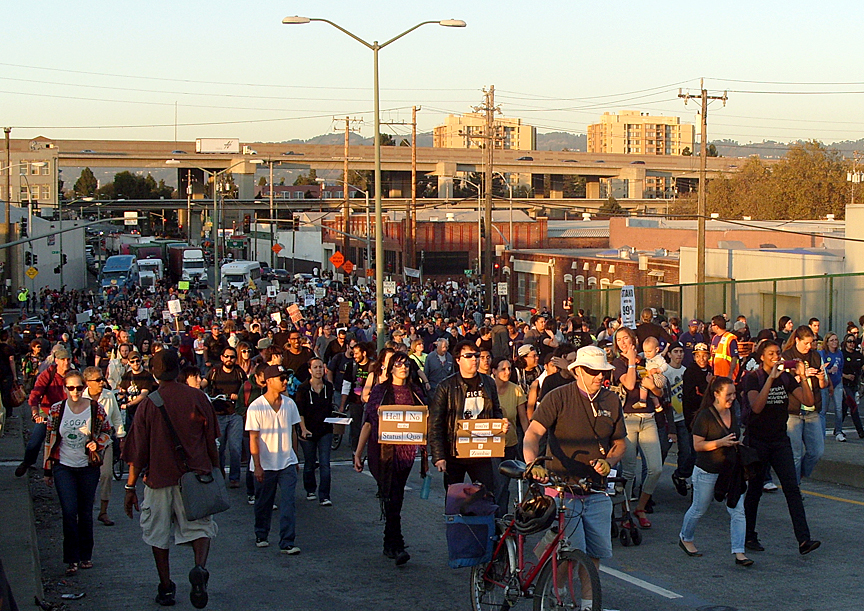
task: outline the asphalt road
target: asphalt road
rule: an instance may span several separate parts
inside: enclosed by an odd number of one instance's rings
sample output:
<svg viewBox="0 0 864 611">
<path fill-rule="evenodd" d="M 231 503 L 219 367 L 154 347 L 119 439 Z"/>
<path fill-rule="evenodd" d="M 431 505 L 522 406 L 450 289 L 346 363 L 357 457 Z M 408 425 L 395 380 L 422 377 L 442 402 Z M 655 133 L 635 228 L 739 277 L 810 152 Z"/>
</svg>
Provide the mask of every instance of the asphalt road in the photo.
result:
<svg viewBox="0 0 864 611">
<path fill-rule="evenodd" d="M 211 609 L 263 609 L 444 610 L 469 609 L 468 571 L 447 568 L 443 518 L 443 486 L 436 475 L 430 499 L 421 501 L 419 471 L 415 467 L 406 497 L 403 528 L 412 558 L 405 567 L 397 568 L 381 554 L 382 530 L 372 477 L 352 471 L 344 447 L 334 456 L 332 507 L 326 509 L 306 500 L 301 488 L 297 493 L 297 544 L 303 550 L 299 556 L 280 557 L 276 546 L 258 549 L 254 544 L 252 508 L 246 504 L 245 490 L 230 490 L 234 500 L 231 510 L 218 516 L 219 532 L 209 560 Z M 857 538 L 858 522 L 864 520 L 864 490 L 805 481 L 805 504 L 813 536 L 822 540 L 822 548 L 806 557 L 799 556 L 782 492 L 762 497 L 759 530 L 766 552 L 751 554 L 757 563 L 749 569 L 735 565 L 729 552 L 728 516 L 719 503 L 713 505 L 698 527 L 696 540 L 704 557 L 687 558 L 677 546 L 677 534 L 689 500 L 676 494 L 668 478 L 672 468 L 667 466 L 656 497 L 658 504 L 651 529 L 644 532 L 642 546 L 625 548 L 615 541 L 614 558 L 601 569 L 605 608 L 623 611 L 699 610 L 800 611 L 810 610 L 855 611 L 862 609 L 860 543 Z M 59 513 L 54 495 L 37 482 L 35 488 L 43 571 L 49 600 L 58 600 L 61 593 L 86 592 L 85 599 L 65 602 L 69 610 L 116 609 L 131 611 L 155 609 L 156 575 L 149 549 L 141 542 L 139 524 L 121 515 L 122 485 L 116 484 L 109 514 L 118 522 L 113 528 L 96 524 L 95 568 L 70 579 L 63 578 Z M 178 586 L 178 606 L 189 608 L 187 572 L 191 567 L 191 550 L 176 548 L 172 551 L 173 577 Z M 531 601 L 521 601 L 516 608 L 531 609 Z M 271 542 L 278 528 L 275 511 Z"/>
</svg>

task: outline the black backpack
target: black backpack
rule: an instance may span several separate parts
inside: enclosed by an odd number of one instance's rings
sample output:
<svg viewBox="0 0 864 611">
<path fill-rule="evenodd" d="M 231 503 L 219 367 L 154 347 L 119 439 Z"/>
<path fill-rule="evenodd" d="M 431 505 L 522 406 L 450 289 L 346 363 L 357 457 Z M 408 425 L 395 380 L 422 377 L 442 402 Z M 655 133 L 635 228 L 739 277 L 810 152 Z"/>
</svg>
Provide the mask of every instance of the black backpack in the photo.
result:
<svg viewBox="0 0 864 611">
<path fill-rule="evenodd" d="M 737 392 L 741 408 L 741 422 L 744 426 L 748 426 L 752 410 L 749 401 L 748 393 L 745 391 L 746 381 L 750 375 L 755 375 L 758 382 L 757 387 L 764 385 L 768 375 L 761 366 L 759 368 L 744 375 L 741 379 Z"/>
</svg>

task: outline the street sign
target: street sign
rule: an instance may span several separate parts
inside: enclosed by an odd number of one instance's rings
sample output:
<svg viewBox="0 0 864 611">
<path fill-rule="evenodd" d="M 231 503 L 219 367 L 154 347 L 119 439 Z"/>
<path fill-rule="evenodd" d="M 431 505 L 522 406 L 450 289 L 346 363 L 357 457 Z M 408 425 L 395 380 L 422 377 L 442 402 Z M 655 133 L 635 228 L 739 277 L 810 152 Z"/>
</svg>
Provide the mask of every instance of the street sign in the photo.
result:
<svg viewBox="0 0 864 611">
<path fill-rule="evenodd" d="M 279 244 L 277 243 L 272 246 L 271 250 L 278 255 L 284 248 Z"/>
<path fill-rule="evenodd" d="M 634 329 L 636 328 L 635 311 L 635 293 L 633 284 L 621 287 L 621 302 L 620 306 L 621 312 L 622 325 Z"/>
<path fill-rule="evenodd" d="M 38 274 L 39 273 L 38 269 L 34 267 L 31 267 L 26 270 L 26 274 L 31 280 L 35 278 Z"/>
<path fill-rule="evenodd" d="M 346 274 L 350 274 L 352 273 L 354 269 L 354 265 L 350 260 L 346 260 L 343 264 L 342 267 Z"/>
<path fill-rule="evenodd" d="M 138 212 L 134 211 L 125 211 L 124 214 L 124 226 L 138 226 Z"/>
<path fill-rule="evenodd" d="M 499 296 L 507 296 L 508 294 L 508 283 L 506 282 L 501 282 L 497 283 L 497 291 Z"/>
<path fill-rule="evenodd" d="M 341 268 L 345 261 L 344 255 L 341 252 L 337 251 L 328 259 L 333 264 L 335 268 Z"/>
<path fill-rule="evenodd" d="M 374 269 L 370 268 L 368 268 L 364 271 L 366 271 L 366 277 L 372 277 L 376 274 L 375 273 Z"/>
<path fill-rule="evenodd" d="M 464 271 L 464 275 L 469 277 L 473 274 L 473 270 L 471 269 L 467 269 L 465 270 Z"/>
<path fill-rule="evenodd" d="M 391 296 L 396 294 L 396 281 L 385 281 L 383 284 L 383 291 L 385 295 L 391 295 Z"/>
</svg>

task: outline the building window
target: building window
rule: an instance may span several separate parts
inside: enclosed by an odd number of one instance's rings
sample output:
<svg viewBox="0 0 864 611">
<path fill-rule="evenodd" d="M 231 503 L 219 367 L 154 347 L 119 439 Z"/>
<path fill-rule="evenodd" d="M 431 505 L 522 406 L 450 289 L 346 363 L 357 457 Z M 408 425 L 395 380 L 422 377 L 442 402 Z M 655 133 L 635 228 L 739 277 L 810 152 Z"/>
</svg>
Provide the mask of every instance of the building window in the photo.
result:
<svg viewBox="0 0 864 611">
<path fill-rule="evenodd" d="M 303 199 L 304 197 L 304 193 L 301 191 L 295 191 L 294 194 L 294 199 Z"/>
<path fill-rule="evenodd" d="M 531 305 L 535 307 L 538 305 L 538 283 L 536 275 L 531 274 L 529 280 L 529 300 L 528 305 Z"/>
<path fill-rule="evenodd" d="M 50 185 L 41 185 L 41 199 L 46 202 L 51 200 L 51 190 Z"/>
<path fill-rule="evenodd" d="M 34 166 L 31 162 L 30 167 L 30 174 L 33 175 L 38 175 L 40 172 L 40 167 L 35 165 Z"/>
<path fill-rule="evenodd" d="M 50 162 L 45 161 L 46 165 L 41 168 L 41 174 L 44 175 L 50 175 Z"/>
<path fill-rule="evenodd" d="M 19 167 L 19 174 L 22 175 L 26 175 L 28 172 L 29 162 L 21 162 L 21 164 Z"/>
<path fill-rule="evenodd" d="M 519 304 L 527 305 L 526 284 L 526 274 L 520 272 L 517 276 L 517 281 L 518 285 L 517 290 L 517 299 Z"/>
</svg>

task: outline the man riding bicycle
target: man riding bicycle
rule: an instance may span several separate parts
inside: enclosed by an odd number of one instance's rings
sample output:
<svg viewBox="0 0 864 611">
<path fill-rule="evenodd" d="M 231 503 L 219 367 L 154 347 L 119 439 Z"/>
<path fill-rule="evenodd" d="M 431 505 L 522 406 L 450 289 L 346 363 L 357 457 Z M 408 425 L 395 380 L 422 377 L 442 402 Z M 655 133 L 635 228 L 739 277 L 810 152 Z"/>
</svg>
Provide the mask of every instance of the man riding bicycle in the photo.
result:
<svg viewBox="0 0 864 611">
<path fill-rule="evenodd" d="M 590 480 L 592 489 L 603 490 L 611 467 L 619 462 L 625 451 L 626 432 L 620 402 L 616 395 L 602 387 L 604 372 L 614 369 L 607 361 L 605 351 L 595 346 L 587 346 L 578 350 L 576 361 L 569 366 L 576 382 L 556 388 L 545 396 L 534 413 L 532 422 L 525 434 L 523 450 L 526 463 L 531 464 L 538 456 L 540 439 L 548 432 L 548 448 L 546 453 L 552 457 L 545 467 L 560 477 L 576 482 L 585 479 Z M 566 536 L 573 546 L 584 551 L 599 568 L 600 558 L 612 558 L 611 531 L 612 500 L 605 494 L 592 494 L 586 490 L 585 494 L 566 498 L 567 514 Z M 548 480 L 543 467 L 535 466 L 531 477 L 542 482 Z"/>
</svg>

